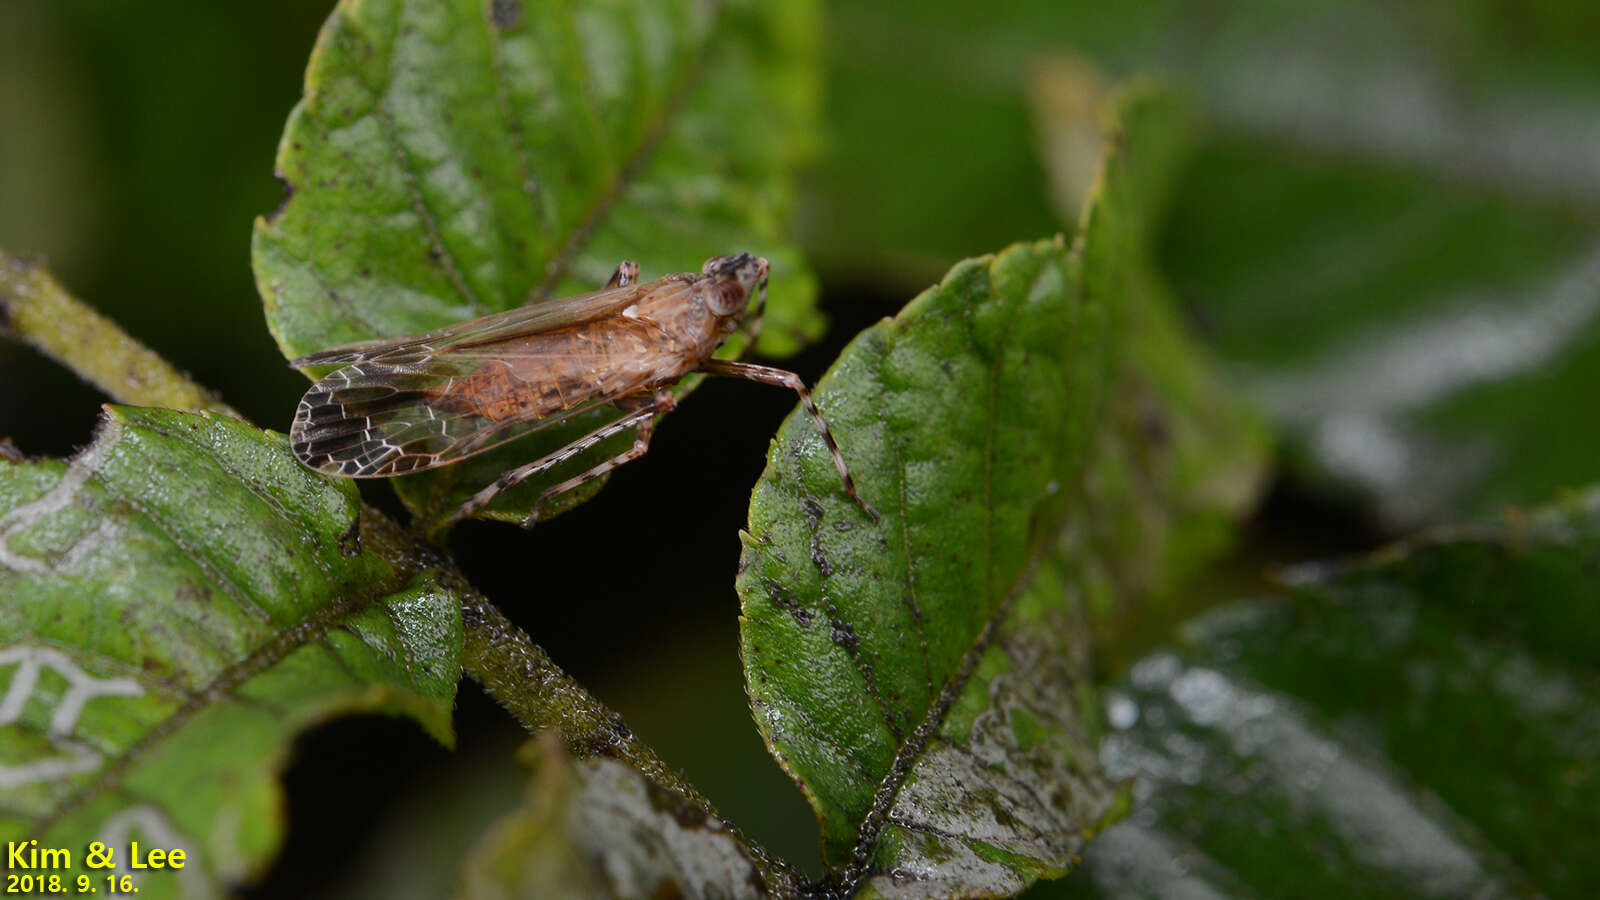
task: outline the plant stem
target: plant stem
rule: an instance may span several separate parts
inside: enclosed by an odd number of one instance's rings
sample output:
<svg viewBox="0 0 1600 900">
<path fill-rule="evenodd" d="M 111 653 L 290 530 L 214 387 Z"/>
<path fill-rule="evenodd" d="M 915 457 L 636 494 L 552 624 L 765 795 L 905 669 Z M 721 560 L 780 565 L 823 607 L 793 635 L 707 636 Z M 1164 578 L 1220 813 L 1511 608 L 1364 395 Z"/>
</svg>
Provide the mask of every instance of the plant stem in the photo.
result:
<svg viewBox="0 0 1600 900">
<path fill-rule="evenodd" d="M 0 252 L 0 334 L 8 334 L 26 342 L 79 375 L 119 403 L 197 411 L 210 411 L 238 417 L 237 413 L 208 390 L 194 382 L 112 322 L 69 294 L 40 263 Z"/>
<path fill-rule="evenodd" d="M 474 589 L 459 590 L 462 595 L 463 631 L 462 665 L 465 671 L 532 733 L 554 726 L 560 729 L 570 751 L 575 757 L 605 756 L 625 762 L 660 783 L 695 799 L 699 795 L 637 739 L 617 714 L 609 710 L 552 661 L 546 652 L 504 616 L 496 607 Z"/>
<path fill-rule="evenodd" d="M 709 801 L 635 736 L 624 722 L 551 660 L 547 653 L 473 588 L 458 588 L 462 598 L 463 634 L 462 662 L 464 670 L 531 733 L 556 728 L 574 758 L 609 757 L 630 766 L 658 785 L 675 792 L 706 813 L 717 815 Z M 732 824 L 717 816 L 750 850 L 767 881 L 767 888 L 775 898 L 799 894 L 798 873 L 740 834 Z"/>
</svg>

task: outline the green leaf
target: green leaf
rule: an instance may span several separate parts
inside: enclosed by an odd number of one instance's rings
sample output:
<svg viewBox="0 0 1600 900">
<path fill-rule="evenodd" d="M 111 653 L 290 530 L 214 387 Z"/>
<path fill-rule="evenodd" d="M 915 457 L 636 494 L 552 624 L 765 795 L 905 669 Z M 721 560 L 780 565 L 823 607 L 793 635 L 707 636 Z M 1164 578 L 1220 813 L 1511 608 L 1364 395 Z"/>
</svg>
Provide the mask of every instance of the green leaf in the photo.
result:
<svg viewBox="0 0 1600 900">
<path fill-rule="evenodd" d="M 1136 778 L 1136 812 L 1086 852 L 1086 878 L 1063 883 L 1063 894 L 1094 896 L 1231 894 L 1257 896 L 1590 896 L 1600 868 L 1591 847 L 1600 822 L 1600 620 L 1594 608 L 1595 561 L 1600 552 L 1600 491 L 1592 490 L 1496 527 L 1456 528 L 1401 545 L 1350 568 L 1299 571 L 1306 583 L 1291 593 L 1216 611 L 1186 626 L 1178 643 L 1140 661 L 1106 699 L 1112 731 L 1101 757 L 1116 776 Z"/>
<path fill-rule="evenodd" d="M 126 874 L 130 842 L 187 852 L 182 873 L 138 872 L 141 897 L 218 893 L 260 871 L 282 838 L 283 803 L 275 781 L 295 733 L 342 711 L 365 710 L 409 715 L 448 744 L 461 638 L 459 602 L 430 575 L 391 563 L 384 552 L 386 535 L 361 519 L 355 490 L 305 470 L 289 454 L 284 439 L 224 417 L 111 406 L 93 444 L 70 462 L 0 463 L 0 635 L 0 840 L 37 840 L 42 848 L 68 848 L 81 872 L 89 841 L 105 842 Z"/>
<path fill-rule="evenodd" d="M 1104 318 L 1084 300 L 1073 260 L 1061 242 L 1046 241 L 963 263 L 889 322 L 870 329 L 853 341 L 817 389 L 818 403 L 837 428 L 861 491 L 884 515 L 875 525 L 843 497 L 813 425 L 794 416 L 784 424 L 752 500 L 750 530 L 738 585 L 744 603 L 741 636 L 749 689 L 768 746 L 819 811 L 826 859 L 836 867 L 877 848 L 888 800 L 901 794 L 913 765 L 925 760 L 936 769 L 920 779 L 933 788 L 952 767 L 970 779 L 982 778 L 975 759 L 1021 751 L 994 736 L 979 756 L 967 756 L 973 722 L 985 705 L 949 716 L 977 669 L 997 675 L 1010 667 L 997 631 L 1007 619 L 1045 612 L 1020 598 L 1061 525 L 1065 505 L 1091 446 L 1089 424 L 1104 388 L 1105 342 L 1096 339 Z M 1032 694 L 1028 665 L 1013 676 L 1020 681 L 985 718 L 1005 732 L 1014 707 L 1079 744 L 1078 756 L 1093 756 L 1071 712 Z M 1027 828 L 1046 827 L 1070 844 L 1072 830 L 1096 821 L 1109 803 L 1109 788 L 1090 777 L 1066 790 L 1079 815 L 1056 822 L 1067 810 L 1033 809 Z M 1054 646 L 1044 659 L 1068 669 L 1047 674 L 1071 684 L 1070 646 Z M 1039 635 L 1066 643 L 1075 631 L 1039 624 Z M 961 804 L 949 813 L 963 818 L 975 813 Z"/>
<path fill-rule="evenodd" d="M 640 262 L 646 280 L 674 271 L 697 271 L 706 258 L 747 249 L 773 261 L 766 346 L 789 351 L 817 330 L 813 280 L 784 235 L 792 201 L 791 171 L 813 148 L 815 8 L 810 2 L 690 4 L 653 0 L 617 0 L 597 5 L 525 8 L 518 0 L 346 2 L 332 13 L 308 67 L 305 97 L 289 117 L 277 162 L 291 194 L 279 211 L 257 222 L 252 256 L 270 327 L 287 357 L 354 340 L 414 333 L 555 296 L 596 289 L 624 257 Z M 617 415 L 609 409 L 450 467 L 395 482 L 413 512 L 447 513 L 501 472 L 542 455 Z M 543 488 L 616 453 L 616 446 L 600 446 L 563 469 L 508 493 L 485 514 L 520 521 Z"/>
<path fill-rule="evenodd" d="M 1271 443 L 1263 418 L 1236 403 L 1209 353 L 1191 340 L 1177 314 L 1176 298 L 1145 257 L 1157 219 L 1147 211 L 1165 209 L 1193 130 L 1183 107 L 1151 86 L 1124 88 L 1119 102 L 1100 75 L 1079 61 L 1064 58 L 1040 66 L 1033 93 L 1042 155 L 1061 209 L 1105 191 L 1092 212 L 1104 228 L 1103 208 L 1147 210 L 1119 243 L 1104 238 L 1091 246 L 1112 247 L 1114 254 L 1135 254 L 1131 264 L 1108 259 L 1089 270 L 1111 274 L 1101 293 L 1116 298 L 1118 362 L 1089 475 L 1083 482 L 1082 508 L 1062 545 L 1082 588 L 1095 638 L 1098 668 L 1114 667 L 1139 641 L 1162 640 L 1186 596 L 1177 590 L 1232 542 L 1234 521 L 1251 508 L 1267 476 Z M 1110 139 L 1135 163 L 1103 180 L 1089 152 Z"/>
<path fill-rule="evenodd" d="M 1514 198 L 1401 170 L 1300 160 L 1231 141 L 1215 141 L 1203 148 L 1180 191 L 1163 254 L 1169 271 L 1240 386 L 1261 401 L 1291 436 L 1293 473 L 1324 490 L 1354 494 L 1392 525 L 1411 526 L 1533 501 L 1559 488 L 1585 484 L 1597 474 L 1589 452 L 1590 399 L 1600 387 L 1600 298 L 1592 286 L 1600 269 L 1600 246 L 1594 226 Z"/>
<path fill-rule="evenodd" d="M 1035 185 L 1037 164 L 1016 124 L 1020 94 L 1064 53 L 1078 51 L 1113 72 L 1143 67 L 1175 70 L 1209 115 L 1204 143 L 1183 180 L 1161 242 L 1163 267 L 1233 380 L 1287 432 L 1289 475 L 1325 494 L 1352 495 L 1393 527 L 1412 527 L 1535 500 L 1596 477 L 1586 440 L 1549 440 L 1590 420 L 1585 403 L 1600 387 L 1600 307 L 1591 286 L 1600 268 L 1595 134 L 1585 127 L 1600 84 L 1587 68 L 1550 66 L 1568 25 L 1557 8 L 1530 9 L 1520 27 L 1550 43 L 1509 46 L 1489 5 L 1420 11 L 1415 18 L 1377 14 L 1371 4 L 1239 4 L 1217 12 L 1199 32 L 1149 4 L 1128 4 L 1087 17 L 1062 15 L 1058 4 L 1020 3 L 993 10 L 942 2 L 922 4 L 917 17 L 896 16 L 881 0 L 849 0 L 831 8 L 843 39 L 830 47 L 836 78 L 851 89 L 830 100 L 839 151 L 824 168 L 818 222 L 850 224 L 809 238 L 819 266 L 857 268 L 876 258 L 907 262 L 890 271 L 921 271 L 956 248 L 1010 239 L 1033 216 L 1031 203 L 1015 202 L 1014 185 Z M 1042 128 L 1045 169 L 1055 172 L 1071 155 Z M 1058 183 L 1058 217 L 1074 220 L 1082 197 Z M 947 206 L 935 217 L 907 198 L 936 197 Z M 947 156 L 917 156 L 911 147 L 936 143 Z M 978 63 L 954 70 L 937 62 L 958 55 Z M 985 190 L 1006 201 L 981 204 Z"/>
<path fill-rule="evenodd" d="M 793 895 L 790 882 L 775 883 L 765 861 L 725 822 L 652 782 L 635 769 L 603 757 L 572 761 L 552 735 L 529 742 L 520 756 L 535 772 L 521 807 L 501 819 L 463 862 L 460 897 L 464 900 L 549 896 L 594 898 L 685 897 L 761 898 Z"/>
<path fill-rule="evenodd" d="M 1134 323 L 1168 315 L 1143 266 L 1147 236 L 1183 141 L 1181 119 L 1170 98 L 1148 87 L 1130 90 L 1116 109 L 1117 132 L 1075 248 L 1050 239 L 965 262 L 890 320 L 860 334 L 818 386 L 817 401 L 836 429 L 861 492 L 884 516 L 874 525 L 844 497 L 815 428 L 798 413 L 784 423 L 754 496 L 738 587 L 743 603 L 741 642 L 752 703 L 769 749 L 816 809 L 834 890 L 904 897 L 996 896 L 1065 872 L 1085 840 L 1117 813 L 1117 794 L 1095 765 L 1093 716 L 1085 718 L 1087 651 L 1085 546 L 1095 539 L 1072 525 L 1097 503 L 1127 495 L 1119 485 L 1097 487 L 1107 470 L 1098 452 L 1129 452 L 1125 425 L 1102 414 L 1114 388 L 1165 389 L 1169 374 L 1146 353 L 1122 356 Z M 1186 541 L 1192 523 L 1184 502 L 1209 515 L 1215 502 L 1192 499 L 1165 509 L 1129 511 L 1116 521 L 1133 527 L 1175 525 Z M 1182 483 L 1159 465 L 1134 455 L 1115 463 L 1115 471 Z M 1196 415 L 1182 393 L 1162 400 L 1157 414 L 1188 423 Z M 1183 341 L 1168 321 L 1150 349 Z M 1187 424 L 1176 456 L 1194 459 Z M 1213 403 L 1203 381 L 1191 390 Z"/>
<path fill-rule="evenodd" d="M 1035 0 L 985 5 L 955 0 L 926 0 L 909 16 L 895 0 L 837 0 L 829 5 L 827 122 L 834 135 L 820 172 L 804 239 L 816 266 L 897 284 L 922 284 L 974 247 L 997 246 L 1053 227 L 1046 197 L 1037 190 L 1038 168 L 1025 94 L 1040 61 L 1071 53 L 1110 73 L 1159 72 L 1190 92 L 1215 135 L 1256 142 L 1266 160 L 1298 157 L 1309 165 L 1360 170 L 1376 162 L 1489 188 L 1491 192 L 1576 208 L 1591 222 L 1600 203 L 1600 139 L 1590 126 L 1600 80 L 1583 47 L 1589 28 L 1583 3 L 1552 2 L 1523 7 L 1513 23 L 1495 0 L 1418 8 L 1400 17 L 1380 2 L 1242 0 L 1198 14 L 1171 0 L 1142 0 L 1114 5 Z M 1195 191 L 1193 201 L 1228 200 L 1224 194 Z"/>
<path fill-rule="evenodd" d="M 1408 528 L 1542 498 L 1593 479 L 1586 400 L 1600 388 L 1600 307 L 1591 286 L 1600 270 L 1600 140 L 1591 123 L 1600 81 L 1575 48 L 1581 5 L 1554 3 L 1525 8 L 1513 26 L 1493 1 L 1434 7 L 1395 17 L 1377 3 L 1244 1 L 1196 17 L 1165 1 L 1071 11 L 1045 0 L 981 7 L 955 0 L 930 0 L 911 17 L 886 0 L 841 0 L 831 5 L 829 122 L 836 134 L 821 170 L 807 247 L 819 268 L 919 284 L 969 247 L 998 245 L 1045 228 L 1024 95 L 1043 62 L 1076 53 L 1109 72 L 1164 71 L 1193 95 L 1207 115 L 1206 143 L 1182 185 L 1163 241 L 1162 268 L 1235 381 L 1286 433 L 1288 475 L 1298 484 L 1367 505 L 1389 528 Z M 1056 207 L 1060 221 L 1072 221 L 1080 206 L 1077 197 Z M 1577 427 L 1579 440 L 1551 440 Z"/>
</svg>

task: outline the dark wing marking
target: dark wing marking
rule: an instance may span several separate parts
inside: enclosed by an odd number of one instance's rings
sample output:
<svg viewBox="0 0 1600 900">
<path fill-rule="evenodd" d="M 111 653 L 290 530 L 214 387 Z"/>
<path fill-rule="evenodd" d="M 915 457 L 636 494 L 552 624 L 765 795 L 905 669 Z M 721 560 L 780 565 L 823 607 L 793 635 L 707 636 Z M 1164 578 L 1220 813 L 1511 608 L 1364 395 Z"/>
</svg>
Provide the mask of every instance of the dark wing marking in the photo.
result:
<svg viewBox="0 0 1600 900">
<path fill-rule="evenodd" d="M 398 395 L 380 400 L 373 416 L 363 416 L 330 393 L 312 391 L 300 402 L 290 434 L 292 450 L 303 463 L 317 470 L 353 478 L 388 477 L 440 467 L 606 405 L 594 400 L 543 419 L 510 419 L 495 421 L 471 415 L 437 413 L 425 402 Z"/>
<path fill-rule="evenodd" d="M 445 465 L 605 405 L 646 387 L 651 374 L 642 368 L 637 377 L 616 380 L 612 391 L 583 400 L 572 408 L 541 418 L 528 414 L 492 419 L 461 408 L 445 408 L 438 395 L 453 380 L 472 376 L 481 367 L 518 356 L 537 355 L 556 365 L 588 366 L 606 360 L 601 347 L 592 355 L 549 351 L 535 342 L 522 341 L 503 345 L 482 343 L 451 350 L 434 350 L 422 343 L 397 347 L 368 360 L 344 366 L 311 386 L 298 406 L 290 431 L 291 449 L 308 467 L 349 477 L 387 477 Z"/>
<path fill-rule="evenodd" d="M 504 312 L 414 335 L 353 343 L 311 353 L 290 362 L 296 368 L 329 365 L 347 365 L 414 349 L 432 353 L 475 344 L 498 341 L 557 328 L 580 324 L 616 315 L 650 291 L 666 287 L 663 283 L 675 277 L 669 277 L 644 285 L 632 284 L 569 297 L 533 303 Z"/>
</svg>

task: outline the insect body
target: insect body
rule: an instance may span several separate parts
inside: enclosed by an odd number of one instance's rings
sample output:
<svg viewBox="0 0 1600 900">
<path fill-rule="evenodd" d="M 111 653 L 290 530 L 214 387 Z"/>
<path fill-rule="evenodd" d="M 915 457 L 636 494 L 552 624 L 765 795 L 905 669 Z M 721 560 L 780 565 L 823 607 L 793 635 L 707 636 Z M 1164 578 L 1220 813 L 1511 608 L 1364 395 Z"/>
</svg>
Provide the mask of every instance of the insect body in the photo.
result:
<svg viewBox="0 0 1600 900">
<path fill-rule="evenodd" d="M 759 326 L 768 272 L 768 260 L 744 253 L 708 259 L 701 273 L 679 273 L 639 285 L 636 264 L 623 262 L 603 289 L 593 293 L 530 305 L 418 335 L 348 345 L 311 354 L 292 361 L 295 367 L 341 366 L 309 388 L 299 404 L 290 431 L 291 448 L 305 466 L 346 477 L 386 477 L 443 466 L 600 407 L 621 409 L 622 417 L 539 459 L 504 474 L 461 506 L 452 522 L 482 510 L 500 491 L 564 463 L 612 436 L 632 430 L 636 438 L 630 450 L 545 490 L 523 525 L 532 526 L 543 503 L 645 453 L 656 417 L 672 409 L 675 399 L 669 388 L 689 372 L 731 376 L 794 389 L 820 430 L 847 493 L 876 520 L 878 514 L 859 497 L 833 437 L 800 378 L 786 370 L 710 357 L 744 323 L 752 339 Z"/>
</svg>

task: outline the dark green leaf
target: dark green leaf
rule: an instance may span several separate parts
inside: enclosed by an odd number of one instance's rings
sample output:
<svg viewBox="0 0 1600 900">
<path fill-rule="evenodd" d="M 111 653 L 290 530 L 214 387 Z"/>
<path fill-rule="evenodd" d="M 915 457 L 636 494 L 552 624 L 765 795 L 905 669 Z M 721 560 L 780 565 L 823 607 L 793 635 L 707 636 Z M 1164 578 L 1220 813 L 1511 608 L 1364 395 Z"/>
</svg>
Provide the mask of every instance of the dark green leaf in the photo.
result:
<svg viewBox="0 0 1600 900">
<path fill-rule="evenodd" d="M 595 289 L 623 257 L 639 261 L 646 279 L 677 271 L 697 271 L 707 257 L 748 249 L 773 260 L 769 347 L 789 350 L 815 331 L 814 282 L 783 236 L 791 202 L 790 170 L 812 147 L 814 7 L 806 1 L 689 5 L 663 0 L 631 0 L 556 9 L 490 0 L 347 2 L 328 20 L 308 68 L 305 97 L 287 124 L 277 163 L 291 193 L 283 209 L 257 223 L 253 258 L 271 329 L 288 357 L 354 340 L 413 333 L 554 296 Z M 396 482 L 413 511 L 446 513 L 507 468 L 529 461 L 616 416 L 607 410 L 449 468 Z M 570 466 L 504 496 L 486 515 L 520 521 L 542 488 L 616 451 L 604 445 Z"/>
<path fill-rule="evenodd" d="M 1562 0 L 1509 10 L 1497 0 L 1417 7 L 1400 16 L 1380 0 L 1320 0 L 1291 4 L 1251 0 L 1201 9 L 1169 0 L 1144 0 L 1115 4 L 1034 0 L 987 5 L 951 0 L 921 2 L 912 16 L 894 0 L 838 0 L 830 4 L 828 121 L 834 135 L 819 175 L 806 243 L 817 266 L 900 284 L 921 284 L 975 246 L 996 246 L 1051 228 L 1049 210 L 1041 194 L 1025 95 L 1040 61 L 1071 53 L 1116 76 L 1141 71 L 1165 75 L 1192 94 L 1218 135 L 1252 140 L 1276 157 L 1357 170 L 1372 162 L 1430 172 L 1518 197 L 1577 205 L 1591 218 L 1600 204 L 1600 139 L 1591 126 L 1600 80 L 1583 40 L 1594 28 L 1587 5 Z"/>
<path fill-rule="evenodd" d="M 995 631 L 1006 616 L 1035 611 L 1018 600 L 1060 527 L 1065 501 L 1081 471 L 1106 373 L 1100 317 L 1084 300 L 1065 245 L 1047 241 L 964 263 L 895 318 L 858 336 L 818 388 L 819 404 L 837 427 L 862 492 L 884 515 L 876 525 L 843 497 L 814 428 L 802 417 L 786 422 L 755 495 L 739 587 L 744 603 L 742 642 L 752 700 L 771 750 L 818 808 L 827 860 L 848 863 L 858 847 L 873 852 L 888 809 L 875 796 L 885 781 L 892 800 L 919 761 L 946 773 L 953 764 L 977 765 L 968 734 L 984 703 L 947 724 L 949 713 L 985 657 L 1002 670 L 1011 668 Z M 1110 792 L 1092 779 L 1067 793 L 1086 807 L 1062 824 L 1051 821 L 1067 809 L 1040 808 L 1031 823 L 1066 835 L 1099 819 Z M 1049 735 L 1075 732 L 1070 710 L 1009 693 L 986 718 L 1008 723 L 1012 707 L 1024 705 Z M 1069 647 L 1054 646 L 1050 664 L 1070 683 Z M 1065 642 L 1074 630 L 1040 626 L 1039 634 Z M 976 818 L 964 805 L 948 811 L 957 818 Z M 1023 681 L 1037 662 L 1018 667 Z"/>
<path fill-rule="evenodd" d="M 1064 883 L 1092 896 L 1247 894 L 1254 896 L 1589 896 L 1600 871 L 1590 848 L 1600 821 L 1600 666 L 1600 626 L 1592 603 L 1600 543 L 1600 493 L 1592 491 L 1502 526 L 1455 529 L 1386 551 L 1361 565 L 1329 573 L 1301 572 L 1310 582 L 1288 595 L 1217 611 L 1186 627 L 1180 644 L 1143 659 L 1106 700 L 1112 731 L 1101 756 L 1114 774 L 1137 778 L 1137 811 L 1087 852 L 1087 879 Z"/>
<path fill-rule="evenodd" d="M 1163 463 L 1177 457 L 1205 470 L 1215 462 L 1194 456 L 1209 413 L 1193 409 L 1194 396 L 1161 394 L 1191 359 L 1143 265 L 1148 231 L 1182 142 L 1178 111 L 1160 92 L 1141 88 L 1124 97 L 1100 189 L 1085 212 L 1083 235 L 1070 252 L 1060 239 L 1015 246 L 995 256 L 964 262 L 895 317 L 857 337 L 817 388 L 818 402 L 837 430 L 861 492 L 884 516 L 875 524 L 844 497 L 813 425 L 797 413 L 783 425 L 754 498 L 738 588 L 743 599 L 742 645 L 752 703 L 768 746 L 816 808 L 835 888 L 906 897 L 999 895 L 1068 869 L 1078 848 L 1116 809 L 1116 793 L 1096 769 L 1093 724 L 1082 717 L 1087 659 L 1086 594 L 1100 573 L 1087 570 L 1099 540 L 1134 555 L 1125 542 L 1147 527 L 1158 558 L 1190 538 L 1191 511 L 1208 516 L 1231 504 L 1203 498 Z M 1101 415 L 1114 390 L 1155 397 L 1154 418 L 1182 423 L 1178 443 L 1140 456 L 1126 418 Z M 1118 510 L 1101 536 L 1073 526 L 1089 511 L 1111 512 L 1119 499 L 1145 493 L 1123 481 L 1131 473 L 1180 488 L 1180 501 L 1154 486 L 1155 509 Z M 1123 356 L 1139 322 L 1157 325 L 1148 349 Z M 1173 371 L 1151 356 L 1178 346 Z M 1215 403 L 1204 381 L 1188 389 Z M 1261 445 L 1241 442 L 1256 465 Z M 1129 455 L 1102 464 L 1100 452 Z M 1105 562 L 1119 577 L 1126 562 Z M 1167 543 L 1167 526 L 1184 536 Z"/>
<path fill-rule="evenodd" d="M 356 491 L 309 472 L 293 460 L 282 438 L 225 418 L 137 408 L 111 408 L 94 444 L 70 462 L 0 463 L 0 661 L 0 838 L 71 849 L 80 868 L 90 840 L 110 844 L 126 874 L 128 841 L 187 852 L 183 874 L 143 872 L 137 878 L 142 897 L 216 893 L 260 870 L 281 839 L 283 808 L 275 777 L 295 732 L 343 711 L 367 710 L 409 714 L 448 744 L 461 637 L 458 601 L 426 572 L 406 571 L 378 552 L 385 536 L 362 531 Z"/>
<path fill-rule="evenodd" d="M 991 246 L 1038 230 L 1037 169 L 1021 98 L 1045 62 L 1072 52 L 1111 72 L 1167 71 L 1196 97 L 1208 117 L 1208 144 L 1177 197 L 1162 266 L 1230 372 L 1285 427 L 1291 474 L 1301 482 L 1356 496 L 1392 526 L 1409 526 L 1530 502 L 1596 477 L 1584 440 L 1549 440 L 1587 418 L 1583 400 L 1600 390 L 1600 309 L 1590 286 L 1600 270 L 1600 143 L 1589 123 L 1600 85 L 1592 66 L 1578 65 L 1570 35 L 1582 5 L 1555 3 L 1520 10 L 1514 22 L 1493 2 L 1421 9 L 1397 17 L 1375 2 L 1242 3 L 1197 14 L 1162 1 L 1101 8 L 1028 1 L 991 9 L 958 2 L 926 2 L 910 17 L 883 0 L 843 0 L 831 7 L 838 40 L 830 44 L 832 151 L 822 170 L 810 248 L 820 267 L 870 271 L 878 279 L 919 282 L 970 246 Z M 1056 207 L 1061 221 L 1075 220 L 1077 197 Z M 929 215 L 924 197 L 939 197 L 938 215 Z"/>
<path fill-rule="evenodd" d="M 1600 298 L 1594 289 L 1600 261 L 1596 230 L 1559 214 L 1402 171 L 1291 160 L 1238 143 L 1219 142 L 1207 147 L 1185 180 L 1165 247 L 1170 273 L 1238 383 L 1262 401 L 1294 438 L 1291 462 L 1308 481 L 1354 491 L 1393 524 L 1409 525 L 1541 498 L 1557 488 L 1585 483 L 1600 471 L 1584 448 L 1590 398 L 1600 389 Z"/>
<path fill-rule="evenodd" d="M 1083 487 L 1083 509 L 1074 517 L 1063 548 L 1081 585 L 1096 638 L 1097 666 L 1102 670 L 1123 660 L 1128 647 L 1141 640 L 1164 639 L 1184 597 L 1177 589 L 1231 542 L 1235 517 L 1250 508 L 1266 475 L 1270 443 L 1262 420 L 1235 402 L 1207 353 L 1190 339 L 1175 313 L 1176 299 L 1144 256 L 1153 222 L 1148 212 L 1119 243 L 1103 239 L 1089 246 L 1113 247 L 1112 256 L 1088 271 L 1117 274 L 1103 284 L 1103 295 L 1116 298 L 1118 362 L 1091 468 Z M 1188 133 L 1187 118 L 1176 103 L 1147 101 L 1107 106 L 1108 87 L 1096 72 L 1069 59 L 1041 67 L 1034 91 L 1043 158 L 1062 209 L 1106 191 L 1091 209 L 1104 230 L 1105 209 L 1163 210 Z M 1103 181 L 1089 151 L 1107 140 L 1116 141 L 1132 164 Z M 1132 264 L 1114 263 L 1116 254 L 1131 255 Z"/>
</svg>

